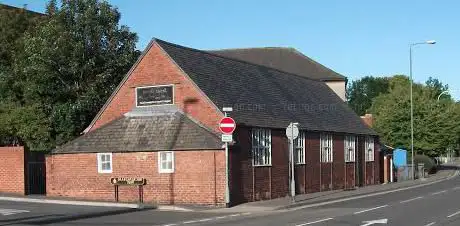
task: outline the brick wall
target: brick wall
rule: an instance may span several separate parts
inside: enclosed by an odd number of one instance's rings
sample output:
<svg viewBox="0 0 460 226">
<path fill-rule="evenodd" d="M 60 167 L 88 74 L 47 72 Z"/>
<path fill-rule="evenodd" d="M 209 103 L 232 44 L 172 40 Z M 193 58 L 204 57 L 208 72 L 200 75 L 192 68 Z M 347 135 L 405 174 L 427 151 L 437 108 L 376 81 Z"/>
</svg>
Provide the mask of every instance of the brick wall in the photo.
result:
<svg viewBox="0 0 460 226">
<path fill-rule="evenodd" d="M 143 86 L 162 85 L 174 84 L 174 103 L 179 107 L 189 114 L 189 116 L 197 120 L 218 132 L 218 122 L 223 116 L 218 110 L 196 86 L 164 52 L 158 45 L 154 44 L 139 63 L 125 83 L 99 118 L 91 129 L 93 130 L 121 116 L 135 107 L 135 87 Z M 193 99 L 197 101 L 196 103 L 185 105 L 187 99 Z"/>
<path fill-rule="evenodd" d="M 46 187 L 48 196 L 62 196 L 93 200 L 114 200 L 114 186 L 110 184 L 110 177 L 142 177 L 147 179 L 147 184 L 144 188 L 144 202 L 155 201 L 161 204 L 189 204 L 212 205 L 224 205 L 225 183 L 225 153 L 221 151 L 175 151 L 174 155 L 175 172 L 171 174 L 159 174 L 158 169 L 158 152 L 112 153 L 113 173 L 99 174 L 97 170 L 97 153 L 67 154 L 50 155 L 46 157 L 47 175 Z M 119 186 L 119 201 L 134 201 L 138 199 L 138 189 L 134 186 Z"/>
<path fill-rule="evenodd" d="M 25 155 L 23 147 L 0 147 L 0 192 L 10 193 L 14 193 L 24 195 L 25 193 L 25 175 L 24 171 L 25 161 Z"/>
</svg>

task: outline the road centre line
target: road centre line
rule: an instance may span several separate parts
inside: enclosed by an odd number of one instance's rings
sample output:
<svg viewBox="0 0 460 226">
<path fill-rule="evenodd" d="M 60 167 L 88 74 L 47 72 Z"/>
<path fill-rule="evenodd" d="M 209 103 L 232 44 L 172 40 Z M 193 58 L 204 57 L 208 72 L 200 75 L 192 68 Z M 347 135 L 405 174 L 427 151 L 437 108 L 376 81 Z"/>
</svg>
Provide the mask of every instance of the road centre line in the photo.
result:
<svg viewBox="0 0 460 226">
<path fill-rule="evenodd" d="M 197 223 L 202 222 L 206 222 L 210 221 L 223 219 L 232 217 L 245 216 L 249 215 L 252 213 L 250 212 L 244 212 L 246 213 L 241 213 L 229 215 L 220 216 L 209 218 L 198 219 L 186 221 L 179 223 L 174 223 L 161 225 L 164 226 L 175 226 L 189 224 Z"/>
<path fill-rule="evenodd" d="M 458 211 L 446 217 L 448 218 L 452 217 L 456 215 L 460 214 L 460 211 Z"/>
<path fill-rule="evenodd" d="M 356 212 L 353 214 L 358 214 L 374 210 L 386 207 L 389 205 L 382 205 L 384 206 L 380 206 L 364 210 Z"/>
<path fill-rule="evenodd" d="M 435 224 L 437 222 L 432 222 L 426 225 L 424 226 L 431 226 Z"/>
<path fill-rule="evenodd" d="M 402 201 L 399 203 L 405 203 L 416 200 L 424 198 L 421 196 L 407 200 Z"/>
<path fill-rule="evenodd" d="M 456 187 L 455 187 L 451 190 L 459 190 L 460 188 L 460 186 Z"/>
<path fill-rule="evenodd" d="M 442 191 L 437 192 L 431 194 L 434 195 L 435 195 L 447 192 L 447 190 L 444 190 Z"/>
<path fill-rule="evenodd" d="M 297 225 L 295 226 L 302 226 L 309 225 L 322 222 L 334 219 L 332 218 L 324 218 L 326 219 L 316 220 L 318 221 L 309 222 Z"/>
</svg>

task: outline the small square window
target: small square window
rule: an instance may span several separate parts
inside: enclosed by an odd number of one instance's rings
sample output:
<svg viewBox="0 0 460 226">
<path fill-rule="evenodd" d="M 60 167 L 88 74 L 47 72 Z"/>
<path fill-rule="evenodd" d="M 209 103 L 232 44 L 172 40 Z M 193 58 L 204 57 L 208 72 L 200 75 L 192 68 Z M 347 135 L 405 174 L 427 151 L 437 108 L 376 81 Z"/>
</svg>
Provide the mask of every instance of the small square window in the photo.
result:
<svg viewBox="0 0 460 226">
<path fill-rule="evenodd" d="M 159 173 L 173 173 L 174 171 L 174 154 L 172 151 L 169 151 L 165 152 L 159 152 L 158 157 Z"/>
<path fill-rule="evenodd" d="M 98 173 L 112 173 L 112 153 L 97 153 L 97 157 Z"/>
</svg>

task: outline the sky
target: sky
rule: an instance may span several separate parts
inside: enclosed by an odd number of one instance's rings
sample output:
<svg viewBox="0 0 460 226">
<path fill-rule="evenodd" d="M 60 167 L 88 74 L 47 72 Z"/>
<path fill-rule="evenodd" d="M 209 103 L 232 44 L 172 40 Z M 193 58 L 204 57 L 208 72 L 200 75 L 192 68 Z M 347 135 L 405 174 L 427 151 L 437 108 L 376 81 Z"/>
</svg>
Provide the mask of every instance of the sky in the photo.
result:
<svg viewBox="0 0 460 226">
<path fill-rule="evenodd" d="M 438 79 L 449 86 L 451 93 L 456 99 L 460 99 L 460 12 L 460 1 L 452 0 L 437 1 L 433 0 L 392 0 L 380 1 L 358 0 L 301 0 L 295 1 L 249 0 L 197 0 L 193 1 L 181 0 L 107 0 L 110 4 L 118 8 L 122 15 L 120 24 L 127 25 L 130 29 L 138 34 L 139 40 L 137 47 L 143 50 L 152 38 L 156 38 L 198 49 L 213 49 L 259 47 L 293 47 L 315 60 L 352 80 L 367 76 L 390 76 L 396 74 L 409 75 L 409 44 L 429 40 L 436 40 L 436 45 L 418 45 L 413 50 L 413 77 L 416 82 L 425 82 L 430 76 Z M 0 0 L 0 3 L 21 7 L 26 3 L 28 9 L 43 13 L 47 0 Z"/>
</svg>

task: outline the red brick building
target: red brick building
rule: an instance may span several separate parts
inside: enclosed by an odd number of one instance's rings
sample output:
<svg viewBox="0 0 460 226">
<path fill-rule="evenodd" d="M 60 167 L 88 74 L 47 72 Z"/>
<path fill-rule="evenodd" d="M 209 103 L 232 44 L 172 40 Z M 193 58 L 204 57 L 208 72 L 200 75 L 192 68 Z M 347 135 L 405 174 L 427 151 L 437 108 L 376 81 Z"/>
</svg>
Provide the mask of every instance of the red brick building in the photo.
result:
<svg viewBox="0 0 460 226">
<path fill-rule="evenodd" d="M 285 134 L 285 127 L 291 122 L 298 122 L 301 133 L 295 144 L 295 164 L 296 190 L 297 194 L 338 189 L 344 189 L 379 183 L 378 138 L 375 132 L 371 129 L 322 81 L 206 51 L 197 50 L 154 39 L 114 92 L 86 130 L 84 135 L 56 149 L 47 158 L 47 195 L 75 197 L 88 199 L 113 200 L 114 189 L 110 182 L 111 177 L 141 177 L 146 179 L 144 200 L 168 204 L 187 204 L 226 205 L 226 164 L 225 153 L 218 128 L 218 123 L 223 116 L 222 107 L 233 107 L 231 115 L 237 123 L 233 144 L 229 148 L 229 205 L 246 202 L 283 197 L 289 194 L 289 164 L 288 141 Z M 136 200 L 137 189 L 128 187 L 121 187 L 119 196 L 121 200 Z"/>
</svg>

